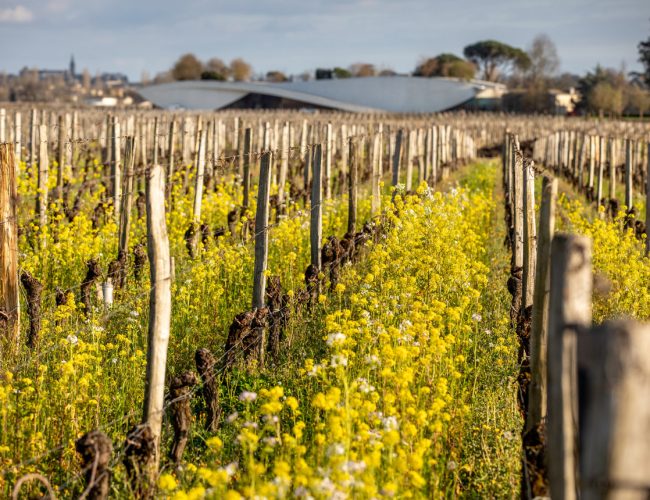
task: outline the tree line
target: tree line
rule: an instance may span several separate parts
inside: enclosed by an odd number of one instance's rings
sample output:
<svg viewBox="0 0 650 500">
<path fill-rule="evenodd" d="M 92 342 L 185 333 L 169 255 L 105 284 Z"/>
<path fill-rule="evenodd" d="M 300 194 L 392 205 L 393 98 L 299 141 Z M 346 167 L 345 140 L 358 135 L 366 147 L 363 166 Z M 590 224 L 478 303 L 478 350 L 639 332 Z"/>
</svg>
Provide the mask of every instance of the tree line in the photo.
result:
<svg viewBox="0 0 650 500">
<path fill-rule="evenodd" d="M 650 111 L 650 38 L 638 44 L 639 60 L 644 68 L 644 72 L 627 74 L 623 69 L 619 70 L 599 66 L 583 75 L 568 73 L 557 74 L 561 64 L 556 46 L 546 34 L 537 35 L 526 50 L 495 40 L 483 40 L 464 46 L 462 57 L 452 53 L 442 53 L 435 56 L 422 58 L 410 74 L 421 77 L 445 77 L 465 79 L 479 78 L 486 81 L 505 83 L 511 92 L 505 102 L 505 107 L 528 112 L 549 112 L 554 89 L 566 91 L 570 88 L 576 89 L 576 110 L 581 113 L 616 116 L 626 113 L 642 116 Z M 317 68 L 314 74 L 307 72 L 292 78 L 278 70 L 269 71 L 264 75 L 255 75 L 252 66 L 240 57 L 227 64 L 215 57 L 204 63 L 193 54 L 185 54 L 179 58 L 169 70 L 157 76 L 155 82 L 191 80 L 248 81 L 254 78 L 272 82 L 282 82 L 297 78 L 302 80 L 317 79 L 337 79 L 382 76 L 394 76 L 399 74 L 390 68 L 378 68 L 373 64 L 365 62 L 354 63 L 347 67 Z"/>
</svg>

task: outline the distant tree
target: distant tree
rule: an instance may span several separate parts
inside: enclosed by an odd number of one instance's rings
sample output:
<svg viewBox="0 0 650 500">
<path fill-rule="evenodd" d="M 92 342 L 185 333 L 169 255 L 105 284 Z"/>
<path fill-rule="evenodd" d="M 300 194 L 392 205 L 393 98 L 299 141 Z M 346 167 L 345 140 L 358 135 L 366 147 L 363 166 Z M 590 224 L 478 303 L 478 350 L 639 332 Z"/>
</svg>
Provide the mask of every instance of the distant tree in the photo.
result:
<svg viewBox="0 0 650 500">
<path fill-rule="evenodd" d="M 447 53 L 443 53 L 434 57 L 422 60 L 415 69 L 414 76 L 435 77 L 433 76 L 444 77 L 453 77 L 466 79 L 470 79 L 474 77 L 476 70 L 475 65 L 471 62 L 463 59 L 453 54 Z"/>
<path fill-rule="evenodd" d="M 615 114 L 621 114 L 616 111 L 619 107 L 616 101 L 620 99 L 620 103 L 621 113 L 624 106 L 623 92 L 627 84 L 624 74 L 620 71 L 602 67 L 598 64 L 593 72 L 589 72 L 579 80 L 578 89 L 583 98 L 578 104 L 578 109 L 586 112 L 597 113 L 602 116 L 606 113 Z M 609 101 L 612 101 L 611 105 L 605 104 Z"/>
<path fill-rule="evenodd" d="M 171 70 L 172 75 L 175 80 L 199 80 L 203 71 L 203 66 L 196 56 L 190 53 L 188 53 L 180 57 Z"/>
<path fill-rule="evenodd" d="M 647 87 L 650 87 L 650 36 L 648 39 L 644 41 L 639 42 L 638 46 L 639 58 L 639 63 L 640 61 L 644 68 L 643 78 Z"/>
<path fill-rule="evenodd" d="M 530 64 L 530 60 L 527 54 L 522 50 L 495 40 L 486 40 L 469 45 L 464 48 L 464 56 L 482 69 L 482 77 L 487 81 L 497 81 L 500 72 L 504 72 L 511 67 L 515 67 L 521 70 L 526 70 Z"/>
<path fill-rule="evenodd" d="M 540 34 L 535 37 L 528 51 L 528 57 L 530 61 L 528 72 L 530 79 L 537 82 L 543 80 L 547 80 L 556 73 L 559 68 L 560 62 L 555 44 L 546 34 Z"/>
<path fill-rule="evenodd" d="M 228 78 L 230 71 L 227 65 L 219 58 L 215 57 L 209 59 L 205 65 L 205 72 L 209 72 L 212 77 L 208 79 L 221 80 L 225 80 Z"/>
<path fill-rule="evenodd" d="M 376 72 L 374 65 L 367 63 L 354 63 L 349 68 L 350 73 L 355 77 L 370 77 L 375 76 Z"/>
<path fill-rule="evenodd" d="M 273 71 L 268 71 L 266 74 L 266 80 L 270 82 L 285 82 L 290 80 L 288 78 L 283 72 L 275 70 L 271 70 Z"/>
<path fill-rule="evenodd" d="M 237 58 L 232 60 L 230 64 L 230 71 L 232 76 L 235 81 L 248 81 L 251 79 L 253 71 L 251 65 L 246 62 L 241 58 Z"/>
<path fill-rule="evenodd" d="M 161 72 L 157 74 L 154 78 L 153 83 L 155 84 L 168 83 L 174 81 L 175 79 L 171 71 L 167 71 L 165 72 Z"/>
<path fill-rule="evenodd" d="M 206 70 L 201 73 L 201 80 L 226 81 L 226 77 L 223 73 L 215 71 L 207 70 Z"/>
<path fill-rule="evenodd" d="M 297 77 L 302 81 L 308 81 L 312 79 L 312 76 L 310 72 L 308 71 L 304 71 Z"/>
<path fill-rule="evenodd" d="M 580 76 L 578 75 L 566 72 L 559 75 L 560 76 L 553 77 L 549 79 L 549 87 L 564 90 L 568 90 L 571 88 L 577 88 L 579 84 L 580 80 Z"/>
<path fill-rule="evenodd" d="M 613 86 L 608 82 L 604 81 L 596 84 L 591 90 L 587 97 L 588 103 L 591 109 L 597 111 L 601 117 L 605 113 L 618 116 L 622 114 L 625 104 L 622 90 Z"/>
<path fill-rule="evenodd" d="M 626 94 L 626 101 L 630 112 L 638 114 L 642 118 L 650 109 L 650 91 L 647 90 L 637 85 L 629 85 Z"/>
<path fill-rule="evenodd" d="M 340 79 L 349 78 L 353 76 L 351 72 L 346 69 L 340 67 L 336 67 L 333 69 L 333 73 L 335 77 L 335 78 Z"/>
</svg>

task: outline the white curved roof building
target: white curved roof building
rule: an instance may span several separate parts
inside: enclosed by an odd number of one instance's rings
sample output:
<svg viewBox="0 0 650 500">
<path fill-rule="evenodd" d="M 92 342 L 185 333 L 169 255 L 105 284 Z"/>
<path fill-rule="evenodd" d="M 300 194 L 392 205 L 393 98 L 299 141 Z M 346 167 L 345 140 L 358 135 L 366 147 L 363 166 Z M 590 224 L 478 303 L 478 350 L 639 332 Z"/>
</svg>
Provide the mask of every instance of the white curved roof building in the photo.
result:
<svg viewBox="0 0 650 500">
<path fill-rule="evenodd" d="M 247 108 L 325 108 L 356 112 L 426 113 L 444 111 L 458 106 L 474 98 L 478 93 L 498 84 L 473 80 L 469 81 L 452 78 L 433 78 L 398 76 L 376 77 L 300 81 L 278 83 L 256 82 L 184 81 L 147 86 L 140 89 L 140 94 L 155 105 L 164 108 L 200 109 Z"/>
</svg>

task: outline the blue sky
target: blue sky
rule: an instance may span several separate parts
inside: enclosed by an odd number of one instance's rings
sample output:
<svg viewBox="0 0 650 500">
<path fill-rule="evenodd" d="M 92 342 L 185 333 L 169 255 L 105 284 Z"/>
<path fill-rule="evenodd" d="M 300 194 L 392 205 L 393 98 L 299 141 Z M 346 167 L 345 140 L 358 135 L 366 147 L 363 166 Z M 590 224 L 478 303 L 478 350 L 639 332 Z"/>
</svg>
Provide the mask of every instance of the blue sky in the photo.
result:
<svg viewBox="0 0 650 500">
<path fill-rule="evenodd" d="M 561 70 L 582 73 L 598 64 L 619 69 L 623 63 L 628 71 L 639 69 L 636 44 L 650 35 L 650 0 L 356 0 L 0 0 L 0 71 L 16 72 L 23 66 L 55 69 L 67 66 L 71 52 L 75 55 L 78 71 L 87 68 L 93 75 L 97 70 L 125 72 L 131 79 L 138 80 L 144 69 L 151 75 L 169 68 L 179 55 L 191 51 L 204 60 L 215 56 L 227 61 L 240 56 L 251 63 L 257 73 L 276 70 L 297 74 L 318 67 L 347 66 L 356 62 L 368 62 L 402 72 L 411 71 L 421 58 L 444 52 L 462 53 L 463 46 L 482 39 L 492 38 L 526 49 L 536 34 L 547 33 L 556 44 L 561 60 Z"/>
</svg>

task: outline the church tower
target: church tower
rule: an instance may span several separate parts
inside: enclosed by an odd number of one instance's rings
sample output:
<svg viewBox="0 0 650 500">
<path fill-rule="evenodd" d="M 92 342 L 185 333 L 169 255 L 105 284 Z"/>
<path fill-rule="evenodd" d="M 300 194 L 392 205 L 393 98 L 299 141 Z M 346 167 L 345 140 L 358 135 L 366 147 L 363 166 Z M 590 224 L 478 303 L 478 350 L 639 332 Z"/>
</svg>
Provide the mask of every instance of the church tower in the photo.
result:
<svg viewBox="0 0 650 500">
<path fill-rule="evenodd" d="M 72 54 L 71 57 L 69 67 L 69 77 L 72 82 L 76 79 L 76 71 L 74 57 Z"/>
</svg>

